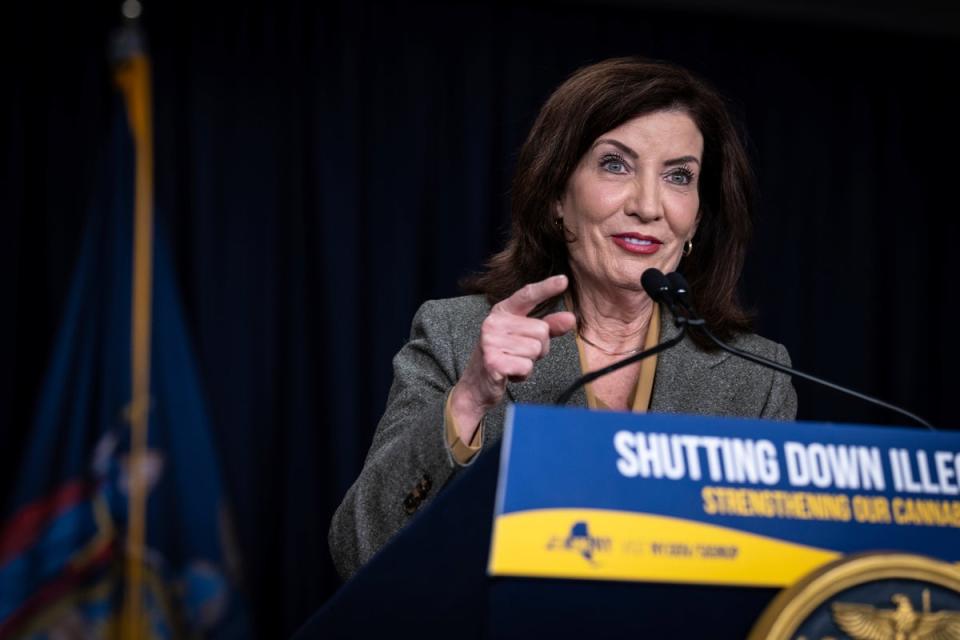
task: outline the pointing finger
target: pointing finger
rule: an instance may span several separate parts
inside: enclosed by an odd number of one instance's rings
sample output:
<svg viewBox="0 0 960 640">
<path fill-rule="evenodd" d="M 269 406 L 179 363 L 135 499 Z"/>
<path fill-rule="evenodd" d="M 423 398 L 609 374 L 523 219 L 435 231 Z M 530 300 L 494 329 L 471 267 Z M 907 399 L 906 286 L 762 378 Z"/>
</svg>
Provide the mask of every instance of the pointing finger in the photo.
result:
<svg viewBox="0 0 960 640">
<path fill-rule="evenodd" d="M 544 316 L 542 320 L 548 324 L 550 329 L 550 337 L 558 337 L 572 330 L 576 325 L 576 318 L 574 314 L 570 312 L 565 311 L 558 312 Z"/>
<path fill-rule="evenodd" d="M 528 284 L 500 303 L 500 308 L 509 313 L 526 316 L 541 303 L 560 294 L 567 288 L 568 280 L 566 276 L 562 274 L 549 277 L 539 282 Z"/>
</svg>

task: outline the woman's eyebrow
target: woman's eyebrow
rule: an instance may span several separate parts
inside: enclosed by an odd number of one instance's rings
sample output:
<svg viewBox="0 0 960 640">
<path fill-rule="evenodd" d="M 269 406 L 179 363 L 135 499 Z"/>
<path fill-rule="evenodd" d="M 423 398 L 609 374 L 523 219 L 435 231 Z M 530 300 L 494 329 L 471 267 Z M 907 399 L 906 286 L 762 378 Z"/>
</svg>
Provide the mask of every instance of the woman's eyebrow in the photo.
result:
<svg viewBox="0 0 960 640">
<path fill-rule="evenodd" d="M 674 159 L 665 161 L 663 166 L 672 166 L 693 163 L 700 165 L 699 159 L 694 156 L 689 156 L 689 155 Z"/>
<path fill-rule="evenodd" d="M 630 157 L 636 160 L 639 156 L 636 152 L 628 146 L 617 140 L 609 138 L 603 138 L 597 140 L 593 146 L 594 148 L 604 143 L 612 145 L 618 148 Z"/>
<path fill-rule="evenodd" d="M 633 159 L 637 159 L 640 155 L 627 145 L 615 139 L 609 138 L 602 138 L 597 140 L 593 146 L 595 148 L 603 144 L 609 144 L 616 147 Z M 700 165 L 700 161 L 696 156 L 688 155 L 665 161 L 663 166 L 674 166 L 693 163 Z"/>
</svg>

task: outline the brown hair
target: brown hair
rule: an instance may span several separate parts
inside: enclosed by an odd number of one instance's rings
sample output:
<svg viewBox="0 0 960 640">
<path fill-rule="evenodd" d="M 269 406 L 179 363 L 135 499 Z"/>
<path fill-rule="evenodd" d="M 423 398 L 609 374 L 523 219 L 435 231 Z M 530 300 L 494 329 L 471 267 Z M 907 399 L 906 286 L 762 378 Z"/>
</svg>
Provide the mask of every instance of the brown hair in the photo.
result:
<svg viewBox="0 0 960 640">
<path fill-rule="evenodd" d="M 738 303 L 736 291 L 751 230 L 751 209 L 754 187 L 747 157 L 724 101 L 716 91 L 686 70 L 671 64 L 637 58 L 619 58 L 605 61 L 579 69 L 552 94 L 542 108 L 518 156 L 511 194 L 511 232 L 505 249 L 491 257 L 485 272 L 463 279 L 462 286 L 469 293 L 484 293 L 492 304 L 506 298 L 525 285 L 562 272 L 570 278 L 569 292 L 577 303 L 577 290 L 568 258 L 567 239 L 553 221 L 553 204 L 563 196 L 567 183 L 584 154 L 599 136 L 638 116 L 662 110 L 680 110 L 691 116 L 704 138 L 704 155 L 699 183 L 700 219 L 693 252 L 681 260 L 680 269 L 690 283 L 696 309 L 714 331 L 726 339 L 749 328 L 749 316 Z"/>
</svg>

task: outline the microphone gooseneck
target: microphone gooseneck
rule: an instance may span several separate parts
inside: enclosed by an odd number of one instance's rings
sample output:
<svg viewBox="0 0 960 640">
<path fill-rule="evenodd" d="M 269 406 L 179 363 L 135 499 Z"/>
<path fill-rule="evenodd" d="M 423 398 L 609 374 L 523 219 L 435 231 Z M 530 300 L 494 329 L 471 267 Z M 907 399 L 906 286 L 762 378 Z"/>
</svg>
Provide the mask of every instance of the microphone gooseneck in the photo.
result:
<svg viewBox="0 0 960 640">
<path fill-rule="evenodd" d="M 687 327 L 686 323 L 681 323 L 680 332 L 673 338 L 644 351 L 638 353 L 603 368 L 584 375 L 579 378 L 557 397 L 554 404 L 561 405 L 566 404 L 575 391 L 581 387 L 607 374 L 670 348 L 681 342 L 686 333 Z"/>
<path fill-rule="evenodd" d="M 757 364 L 797 377 L 816 383 L 898 413 L 922 425 L 932 431 L 937 431 L 931 424 L 922 418 L 906 410 L 868 395 L 784 365 L 780 363 L 729 345 L 722 341 L 711 332 L 702 319 L 698 317 L 692 306 L 690 299 L 689 286 L 684 277 L 678 272 L 672 272 L 665 277 L 670 286 L 670 293 L 684 309 L 689 319 L 689 324 L 697 326 L 708 338 L 722 350 Z"/>
</svg>

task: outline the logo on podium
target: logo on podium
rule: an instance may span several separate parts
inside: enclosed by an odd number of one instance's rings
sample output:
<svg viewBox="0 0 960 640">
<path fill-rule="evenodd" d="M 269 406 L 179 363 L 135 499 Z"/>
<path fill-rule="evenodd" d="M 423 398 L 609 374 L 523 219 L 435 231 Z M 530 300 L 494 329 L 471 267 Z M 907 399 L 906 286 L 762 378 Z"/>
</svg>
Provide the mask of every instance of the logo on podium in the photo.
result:
<svg viewBox="0 0 960 640">
<path fill-rule="evenodd" d="M 551 537 L 547 544 L 547 550 L 552 551 L 571 551 L 578 554 L 592 565 L 597 565 L 596 558 L 598 553 L 610 552 L 613 543 L 610 538 L 591 535 L 586 521 L 580 521 L 573 524 L 568 535 L 564 537 L 558 536 Z"/>
<path fill-rule="evenodd" d="M 859 640 L 960 640 L 960 570 L 951 564 L 912 554 L 868 553 L 849 557 L 829 564 L 811 574 L 777 596 L 757 622 L 748 640 L 836 640 L 840 638 Z"/>
</svg>

